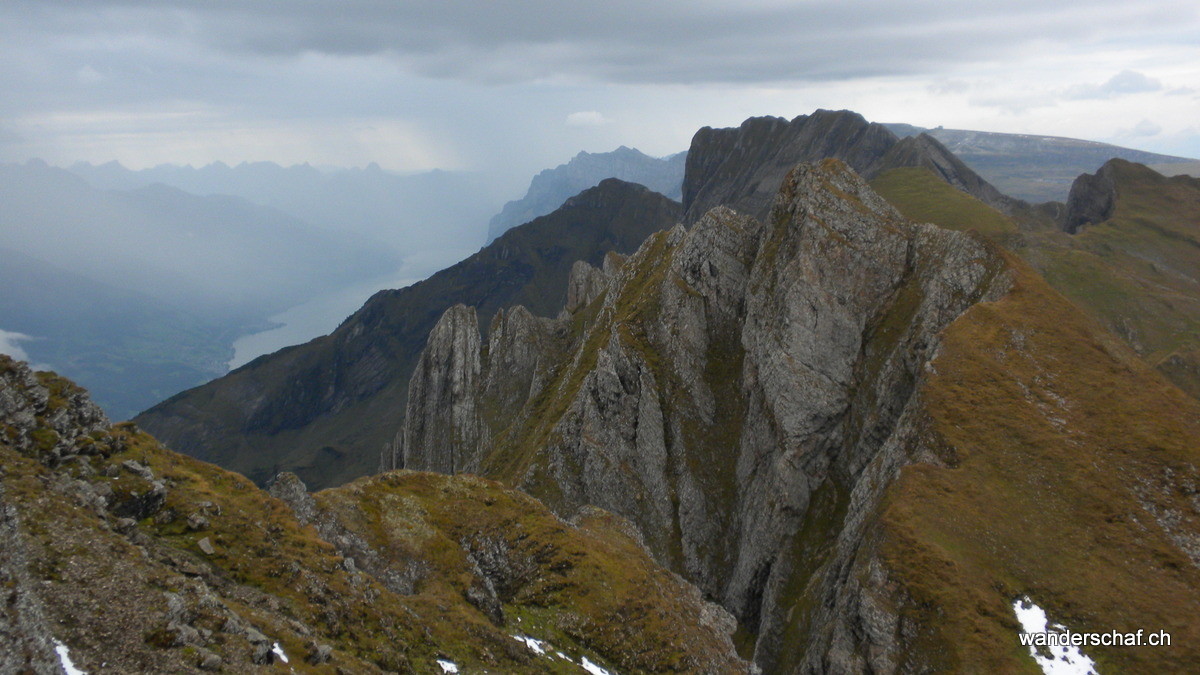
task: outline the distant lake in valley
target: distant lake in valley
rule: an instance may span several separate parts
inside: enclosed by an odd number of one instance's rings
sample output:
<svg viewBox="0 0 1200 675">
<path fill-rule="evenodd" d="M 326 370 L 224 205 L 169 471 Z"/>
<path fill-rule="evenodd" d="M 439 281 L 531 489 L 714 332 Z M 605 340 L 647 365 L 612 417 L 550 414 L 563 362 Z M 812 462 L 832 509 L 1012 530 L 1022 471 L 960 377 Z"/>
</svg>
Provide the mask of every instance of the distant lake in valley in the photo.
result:
<svg viewBox="0 0 1200 675">
<path fill-rule="evenodd" d="M 230 370 L 237 368 L 262 355 L 274 352 L 285 347 L 300 344 L 330 333 L 344 320 L 363 305 L 368 298 L 380 290 L 403 288 L 419 281 L 475 252 L 471 251 L 446 251 L 409 257 L 401 267 L 391 274 L 317 296 L 269 318 L 269 322 L 280 325 L 267 330 L 242 336 L 234 342 L 234 356 L 228 363 Z"/>
</svg>

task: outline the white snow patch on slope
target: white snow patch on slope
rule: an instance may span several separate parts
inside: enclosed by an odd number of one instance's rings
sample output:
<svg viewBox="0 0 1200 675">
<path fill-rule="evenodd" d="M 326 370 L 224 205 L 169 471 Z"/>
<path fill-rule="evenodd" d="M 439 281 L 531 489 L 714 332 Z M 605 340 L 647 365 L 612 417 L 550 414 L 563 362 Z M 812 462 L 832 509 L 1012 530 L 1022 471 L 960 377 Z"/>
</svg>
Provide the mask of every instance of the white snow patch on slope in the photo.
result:
<svg viewBox="0 0 1200 675">
<path fill-rule="evenodd" d="M 592 662 L 585 656 L 582 659 L 582 668 L 592 675 L 612 675 L 611 672 Z"/>
<path fill-rule="evenodd" d="M 63 643 L 54 638 L 55 650 L 59 657 L 61 664 L 66 675 L 86 675 L 85 672 L 75 667 L 69 656 L 69 648 Z"/>
<path fill-rule="evenodd" d="M 531 637 L 519 635 L 511 635 L 514 639 L 525 644 L 529 649 L 540 655 L 544 656 L 546 653 L 544 646 L 544 642 Z"/>
<path fill-rule="evenodd" d="M 272 650 L 280 659 L 285 664 L 289 662 L 289 660 L 286 654 L 278 641 L 273 644 Z"/>
<path fill-rule="evenodd" d="M 1077 646 L 1054 646 L 1044 647 L 1052 656 L 1041 655 L 1036 646 L 1030 645 L 1029 649 L 1031 655 L 1040 667 L 1045 675 L 1097 675 L 1094 661 L 1082 653 Z M 1026 595 L 1013 601 L 1013 610 L 1025 633 L 1065 632 L 1065 626 L 1055 623 L 1049 623 L 1045 611 L 1034 603 Z"/>
</svg>

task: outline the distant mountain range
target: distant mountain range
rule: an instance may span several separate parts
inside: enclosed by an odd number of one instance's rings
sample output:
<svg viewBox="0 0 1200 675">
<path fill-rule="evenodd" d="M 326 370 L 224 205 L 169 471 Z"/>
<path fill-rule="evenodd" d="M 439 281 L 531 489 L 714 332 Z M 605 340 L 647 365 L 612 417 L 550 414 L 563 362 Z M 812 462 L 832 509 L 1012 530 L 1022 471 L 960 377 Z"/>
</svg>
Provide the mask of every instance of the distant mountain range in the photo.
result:
<svg viewBox="0 0 1200 675">
<path fill-rule="evenodd" d="M 905 124 L 884 124 L 901 138 L 924 133 L 936 138 L 952 152 L 1005 194 L 1033 203 L 1052 201 L 1064 202 L 1075 178 L 1083 173 L 1095 171 L 1108 160 L 1114 158 L 1150 165 L 1193 162 L 1189 159 L 1130 149 L 1104 143 L 1059 137 L 960 130 L 939 127 L 932 129 Z"/>
<path fill-rule="evenodd" d="M 649 157 L 636 149 L 621 146 L 614 151 L 603 153 L 581 152 L 565 164 L 541 171 L 532 180 L 524 197 L 505 204 L 501 212 L 491 218 L 488 229 L 488 244 L 508 230 L 554 211 L 569 198 L 609 177 L 640 184 L 669 198 L 677 201 L 681 199 L 686 155 L 685 151 L 662 158 Z"/>
</svg>

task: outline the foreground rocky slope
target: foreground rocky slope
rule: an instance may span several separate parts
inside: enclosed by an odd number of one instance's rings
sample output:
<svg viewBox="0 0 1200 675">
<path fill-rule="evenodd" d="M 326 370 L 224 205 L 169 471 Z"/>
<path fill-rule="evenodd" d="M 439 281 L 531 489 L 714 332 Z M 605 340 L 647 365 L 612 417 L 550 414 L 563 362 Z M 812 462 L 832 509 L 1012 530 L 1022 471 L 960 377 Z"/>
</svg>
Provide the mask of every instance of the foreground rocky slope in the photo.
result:
<svg viewBox="0 0 1200 675">
<path fill-rule="evenodd" d="M 495 317 L 485 349 L 469 307 L 444 314 L 412 392 L 398 464 L 480 472 L 537 495 L 563 516 L 597 504 L 636 522 L 656 557 L 688 578 L 739 618 L 741 649 L 767 672 L 897 672 L 975 668 L 992 672 L 1030 669 L 1033 663 L 1019 645 L 1012 602 L 1026 593 L 1074 631 L 1162 627 L 1178 646 L 1166 650 L 1095 648 L 1090 655 L 1103 666 L 1142 670 L 1200 663 L 1190 609 L 1200 589 L 1200 512 L 1189 496 L 1197 471 L 1200 407 L 1050 289 L 1021 262 L 978 237 L 906 221 L 842 163 L 828 161 L 789 172 L 766 223 L 725 209 L 711 210 L 690 229 L 657 234 L 626 260 L 609 257 L 605 271 L 578 265 L 572 274 L 570 311 L 557 320 L 536 320 L 518 308 Z M 1118 590 L 1126 582 L 1139 588 L 1135 600 Z"/>
<path fill-rule="evenodd" d="M 679 217 L 679 204 L 643 187 L 609 179 L 571 199 L 556 212 L 508 232 L 470 258 L 405 289 L 380 291 L 330 335 L 259 358 L 222 378 L 177 395 L 136 417 L 135 421 L 175 449 L 242 473 L 260 484 L 282 470 L 294 471 L 315 488 L 336 485 L 377 470 L 380 447 L 391 441 L 402 422 L 408 380 L 427 335 L 443 311 L 458 302 L 473 306 L 485 317 L 511 304 L 524 304 L 540 314 L 554 315 L 565 301 L 565 285 L 572 264 L 579 259 L 598 264 L 607 251 L 631 252 L 651 233 L 673 225 Z"/>
<path fill-rule="evenodd" d="M 130 424 L 111 426 L 83 392 L 64 380 L 0 356 L 0 573 L 5 601 L 0 613 L 0 672 L 58 673 L 63 644 L 73 665 L 88 673 L 275 672 L 444 672 L 439 660 L 470 671 L 579 673 L 588 662 L 621 672 L 747 672 L 732 650 L 733 617 L 702 600 L 698 591 L 654 564 L 626 521 L 596 509 L 583 510 L 572 524 L 560 520 L 532 498 L 482 479 L 397 471 L 310 497 L 295 475 L 281 475 L 269 496 L 238 475 L 171 452 Z"/>
</svg>

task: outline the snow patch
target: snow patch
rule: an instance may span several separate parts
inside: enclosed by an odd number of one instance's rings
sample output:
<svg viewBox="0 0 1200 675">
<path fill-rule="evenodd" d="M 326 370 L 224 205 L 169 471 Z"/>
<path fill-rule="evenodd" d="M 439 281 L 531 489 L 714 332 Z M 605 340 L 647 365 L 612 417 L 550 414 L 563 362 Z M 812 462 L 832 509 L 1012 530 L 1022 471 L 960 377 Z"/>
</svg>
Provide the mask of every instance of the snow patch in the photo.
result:
<svg viewBox="0 0 1200 675">
<path fill-rule="evenodd" d="M 546 654 L 545 648 L 543 646 L 544 642 L 531 637 L 518 635 L 511 635 L 514 639 L 525 644 L 529 649 L 542 656 Z"/>
<path fill-rule="evenodd" d="M 69 649 L 65 644 L 54 638 L 55 650 L 59 657 L 63 669 L 66 675 L 87 675 L 85 672 L 75 667 L 69 656 Z"/>
<path fill-rule="evenodd" d="M 447 660 L 439 659 L 438 658 L 437 663 L 441 668 L 444 673 L 448 673 L 455 674 L 459 673 L 459 669 L 456 663 Z"/>
<path fill-rule="evenodd" d="M 613 675 L 611 672 L 592 662 L 585 656 L 582 659 L 582 668 L 592 675 Z"/>
<path fill-rule="evenodd" d="M 285 664 L 289 662 L 288 658 L 281 646 L 279 642 L 275 642 L 272 648 L 272 652 L 276 654 L 280 659 Z"/>
<path fill-rule="evenodd" d="M 1050 653 L 1050 657 L 1038 652 L 1037 646 L 1029 646 L 1030 653 L 1045 675 L 1097 675 L 1094 661 L 1082 653 L 1077 646 L 1051 646 L 1042 648 Z M 1013 610 L 1025 633 L 1066 632 L 1066 627 L 1061 624 L 1050 623 L 1044 610 L 1038 606 L 1026 595 L 1013 601 Z"/>
</svg>

